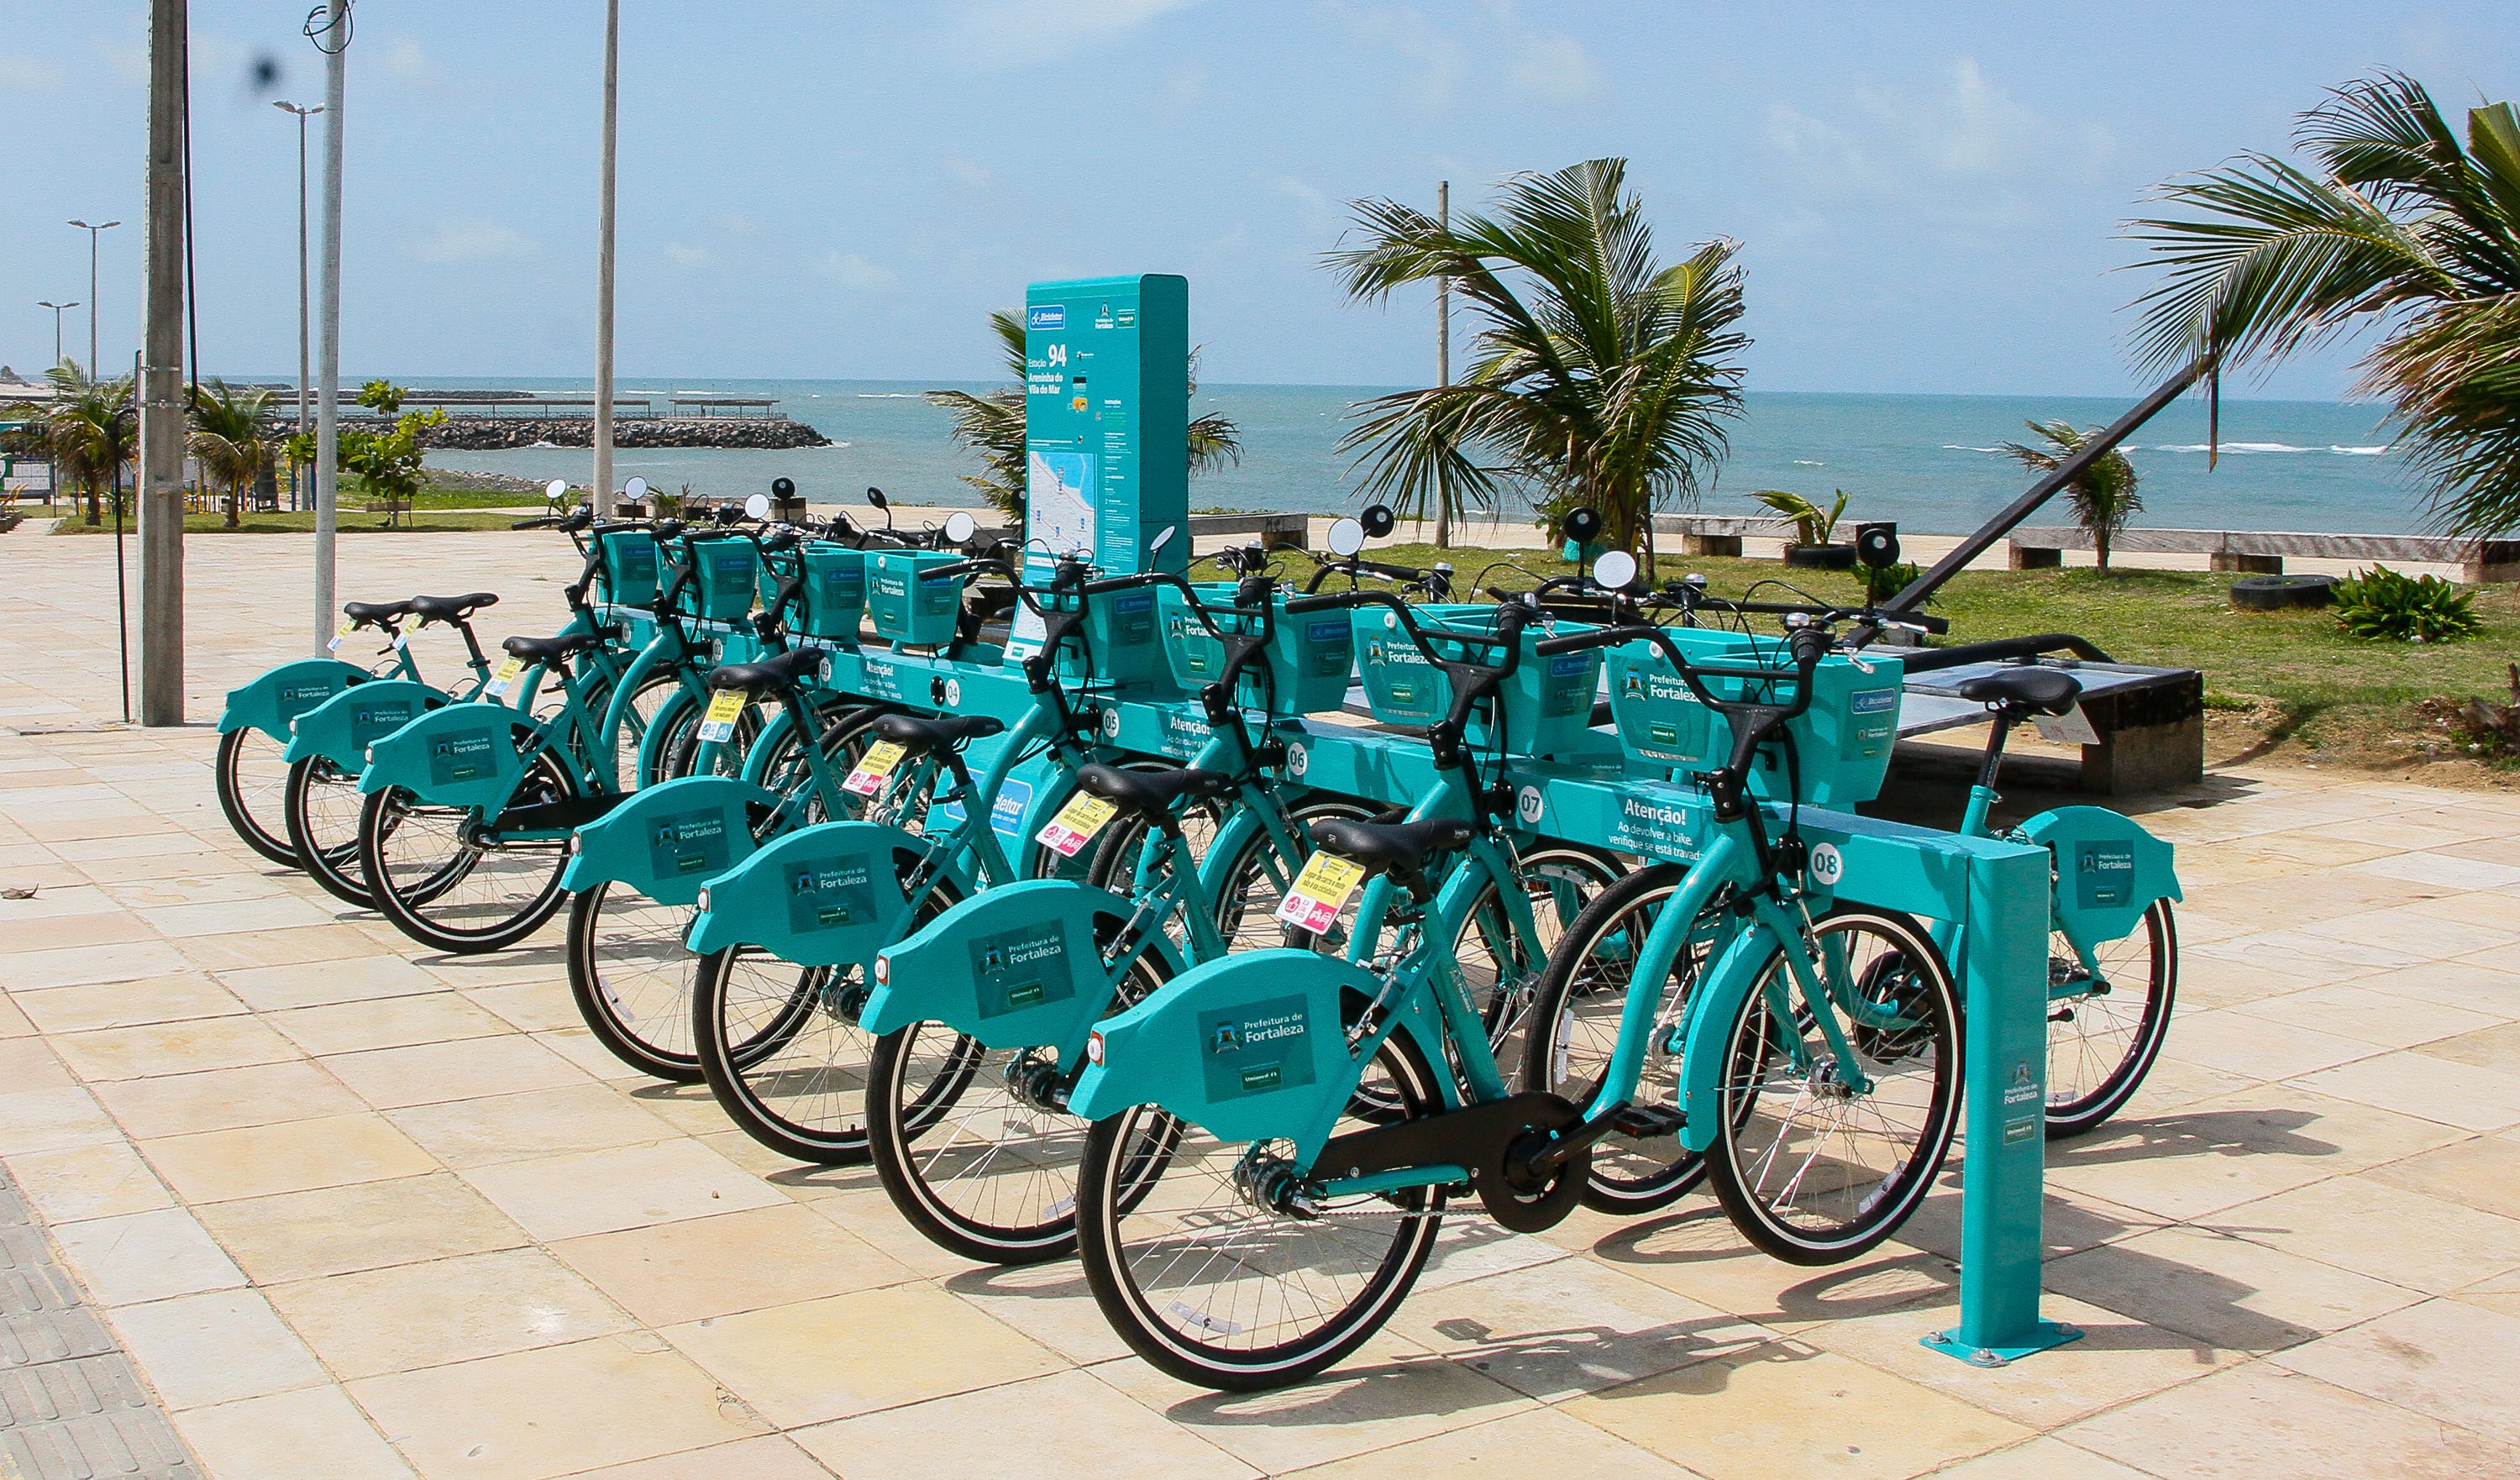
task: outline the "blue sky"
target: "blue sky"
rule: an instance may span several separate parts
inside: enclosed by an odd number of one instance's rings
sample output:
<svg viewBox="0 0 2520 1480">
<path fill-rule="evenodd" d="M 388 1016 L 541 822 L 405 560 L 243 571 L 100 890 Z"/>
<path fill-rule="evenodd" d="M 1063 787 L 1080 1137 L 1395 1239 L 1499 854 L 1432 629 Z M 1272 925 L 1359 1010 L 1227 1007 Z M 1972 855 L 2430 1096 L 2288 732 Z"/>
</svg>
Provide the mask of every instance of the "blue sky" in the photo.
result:
<svg viewBox="0 0 2520 1480">
<path fill-rule="evenodd" d="M 1317 265 L 1353 197 L 1392 194 L 1429 204 L 1441 177 L 1463 206 L 1503 174 L 1625 154 L 1669 255 L 1715 234 L 1746 244 L 1752 389 L 2114 394 L 2130 388 L 2123 305 L 2142 285 L 2115 229 L 2159 179 L 2284 139 L 2290 116 L 2333 84 L 2384 64 L 2415 71 L 2449 107 L 2520 94 L 2520 7 L 2504 4 L 1740 5 L 1450 0 L 928 0 L 921 3 L 624 3 L 618 362 L 626 375 L 975 379 L 995 372 L 980 317 L 1034 279 L 1148 270 L 1185 273 L 1211 381 L 1396 384 L 1431 374 L 1430 305 L 1350 306 Z M 582 375 L 590 364 L 601 7 L 590 0 L 360 0 L 350 77 L 343 359 L 352 375 Z M 87 297 L 86 236 L 57 222 L 138 214 L 147 8 L 137 0 L 13 0 L 1 9 L 0 357 L 27 371 L 49 358 L 53 316 L 34 301 Z M 211 372 L 294 372 L 294 125 L 245 80 L 257 54 L 283 63 L 282 96 L 320 102 L 321 66 L 296 29 L 310 0 L 194 0 L 201 336 Z M 139 230 L 106 234 L 104 357 L 125 363 L 138 333 Z M 2350 351 L 2280 371 L 2255 393 L 2324 398 L 2348 383 Z"/>
</svg>

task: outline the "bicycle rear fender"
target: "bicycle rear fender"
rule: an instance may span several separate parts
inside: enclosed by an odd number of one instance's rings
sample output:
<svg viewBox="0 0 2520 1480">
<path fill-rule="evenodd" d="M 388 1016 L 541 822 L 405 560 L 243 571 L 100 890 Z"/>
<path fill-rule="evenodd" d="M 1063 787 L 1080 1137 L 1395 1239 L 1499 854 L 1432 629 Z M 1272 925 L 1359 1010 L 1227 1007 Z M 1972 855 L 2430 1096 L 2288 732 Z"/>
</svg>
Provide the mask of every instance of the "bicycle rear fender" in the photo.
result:
<svg viewBox="0 0 2520 1480">
<path fill-rule="evenodd" d="M 1082 1052 L 1086 1032 L 1112 1008 L 1116 986 L 1103 964 L 1098 943 L 1131 917 L 1131 901 L 1108 891 L 1069 880 L 1042 879 L 1001 885 L 962 901 L 878 957 L 871 997 L 859 1020 L 864 1031 L 879 1035 L 922 1021 L 937 1021 L 993 1049 L 1058 1047 L 1065 1063 Z"/>
<path fill-rule="evenodd" d="M 517 746 L 516 730 L 520 721 L 516 712 L 497 702 L 463 702 L 429 710 L 368 745 L 359 786 L 368 794 L 393 787 L 407 788 L 427 804 L 496 812 L 506 803 L 524 768 Z"/>
<path fill-rule="evenodd" d="M 863 822 L 831 822 L 781 835 L 727 873 L 707 879 L 686 944 L 699 955 L 740 945 L 753 945 L 784 961 L 807 966 L 870 966 L 876 955 L 903 932 L 907 914 L 898 854 L 923 855 L 924 844 L 899 829 Z"/>
<path fill-rule="evenodd" d="M 765 788 L 729 778 L 704 776 L 676 779 L 634 792 L 608 814 L 579 828 L 569 843 L 570 857 L 562 875 L 562 887 L 576 892 L 606 882 L 626 884 L 661 904 L 684 907 L 695 903 L 704 880 L 728 872 L 754 854 L 754 808 L 765 814 L 779 803 L 778 796 Z"/>
<path fill-rule="evenodd" d="M 1279 1138 L 1293 1140 L 1299 1165 L 1317 1155 L 1360 1081 L 1362 1068 L 1348 1048 L 1341 999 L 1349 991 L 1374 998 L 1382 983 L 1362 968 L 1334 958 L 1291 948 L 1243 953 L 1195 965 L 1141 1003 L 1100 1023 L 1094 1035 L 1100 1042 L 1069 1100 L 1071 1113 L 1098 1119 L 1139 1104 L 1154 1104 L 1230 1144 Z M 1447 1062 L 1438 1047 L 1426 1058 L 1438 1067 Z"/>
<path fill-rule="evenodd" d="M 387 679 L 357 683 L 297 717 L 291 726 L 285 757 L 291 763 L 317 757 L 332 761 L 347 774 L 356 776 L 364 769 L 366 748 L 373 742 L 395 732 L 423 713 L 447 705 L 449 696 L 433 687 L 413 680 Z"/>
<path fill-rule="evenodd" d="M 334 657 L 296 659 L 269 670 L 248 684 L 230 692 L 216 731 L 221 735 L 251 727 L 286 744 L 290 736 L 290 722 L 370 677 L 365 669 Z"/>
<path fill-rule="evenodd" d="M 2183 898 L 2175 874 L 2173 847 L 2129 818 L 2101 807 L 2077 806 L 2052 810 L 2029 819 L 2019 830 L 2022 837 L 2049 849 L 2055 860 L 2054 907 L 2058 925 L 2071 940 L 2082 946 L 2116 940 L 2131 934 L 2156 900 Z"/>
</svg>

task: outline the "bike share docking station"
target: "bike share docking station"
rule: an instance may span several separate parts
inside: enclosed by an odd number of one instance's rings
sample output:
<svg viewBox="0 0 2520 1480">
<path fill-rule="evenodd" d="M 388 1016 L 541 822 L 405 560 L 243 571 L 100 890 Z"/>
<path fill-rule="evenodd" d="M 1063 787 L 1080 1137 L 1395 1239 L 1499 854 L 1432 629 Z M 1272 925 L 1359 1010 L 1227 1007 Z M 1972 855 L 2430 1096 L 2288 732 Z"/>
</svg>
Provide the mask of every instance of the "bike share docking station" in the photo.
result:
<svg viewBox="0 0 2520 1480">
<path fill-rule="evenodd" d="M 1824 791 L 1797 811 L 1813 904 L 1841 900 L 1908 913 L 1941 925 L 1963 1001 L 1963 1168 L 1959 1323 L 1925 1343 L 1974 1365 L 1993 1366 L 2077 1338 L 2081 1331 L 2040 1318 L 2050 862 L 2047 848 L 1917 828 L 1827 809 Z M 1189 541 L 1158 536 L 1187 528 L 1187 282 L 1153 275 L 1033 285 L 1026 296 L 1027 580 L 1046 582 L 1059 557 L 1083 550 L 1105 576 L 1188 567 Z M 1508 759 L 1496 775 L 1513 799 L 1496 812 L 1517 832 L 1688 866 L 1713 834 L 1712 798 L 1606 729 L 1588 728 L 1600 659 L 1589 654 L 1561 678 L 1553 661 L 1531 675 L 1541 707 L 1557 721 L 1538 759 Z M 970 745 L 975 762 L 1017 742 L 1037 701 L 1017 662 L 1042 645 L 1043 618 L 1019 605 L 1006 653 L 947 659 L 955 597 L 934 639 L 862 648 L 854 635 L 797 639 L 826 651 L 825 689 L 935 712 L 999 717 L 1011 733 Z M 1155 591 L 1142 588 L 1106 602 L 1089 617 L 1094 658 L 1072 706 L 1113 750 L 1187 762 L 1213 738 L 1201 705 L 1168 672 Z M 1404 809 L 1436 792 L 1436 768 L 1424 739 L 1404 731 L 1277 717 L 1252 723 L 1256 738 L 1285 749 L 1282 773 L 1291 784 Z M 1067 800 L 1047 767 L 1018 766 L 999 793 L 991 829 L 1016 842 L 1034 835 Z M 867 603 L 918 603 L 921 561 L 943 565 L 957 557 L 917 551 L 868 561 Z M 1376 671 L 1414 657 L 1359 635 L 1354 648 L 1367 680 L 1412 701 L 1407 687 L 1443 681 L 1432 672 Z M 1882 765 L 1895 739 L 1899 665 L 1885 656 L 1876 738 Z M 739 856 L 712 860 L 712 868 L 741 862 L 750 843 L 740 825 L 725 830 Z M 1762 802 L 1779 832 L 1787 808 Z"/>
</svg>

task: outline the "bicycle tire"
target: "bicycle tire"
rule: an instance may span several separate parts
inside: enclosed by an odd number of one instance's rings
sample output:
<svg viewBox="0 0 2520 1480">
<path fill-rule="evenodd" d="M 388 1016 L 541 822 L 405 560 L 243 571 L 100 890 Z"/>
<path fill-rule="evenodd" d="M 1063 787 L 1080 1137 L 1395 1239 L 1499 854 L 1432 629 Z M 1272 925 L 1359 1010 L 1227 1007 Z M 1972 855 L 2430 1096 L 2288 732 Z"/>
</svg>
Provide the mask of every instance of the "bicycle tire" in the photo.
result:
<svg viewBox="0 0 2520 1480">
<path fill-rule="evenodd" d="M 389 786 L 370 794 L 362 814 L 360 833 L 361 868 L 378 911 L 409 937 L 429 948 L 454 955 L 486 954 L 516 944 L 539 930 L 568 900 L 561 881 L 567 856 L 560 842 L 484 849 L 465 837 L 478 810 L 415 807 L 407 789 Z M 395 865 L 382 851 L 406 819 L 425 815 L 443 819 L 455 840 L 448 862 L 428 873 Z M 515 873 L 522 882 L 540 877 L 518 905 L 490 899 L 471 907 L 469 918 L 482 923 L 451 923 L 466 902 L 449 898 L 459 886 L 481 875 L 483 861 L 495 855 L 528 861 Z M 533 792 L 553 801 L 576 795 L 578 787 L 568 772 L 547 752 L 534 757 L 517 794 Z M 519 745 L 531 743 L 532 727 L 519 720 L 516 725 Z M 548 857 L 547 869 L 533 861 Z"/>
<path fill-rule="evenodd" d="M 214 788 L 223 816 L 242 841 L 267 861 L 292 868 L 304 867 L 287 832 L 285 814 L 286 764 L 280 760 L 286 745 L 257 730 L 248 726 L 225 733 L 220 739 L 214 761 Z M 275 780 L 252 780 L 253 775 L 274 770 L 280 772 Z M 273 822 L 265 822 L 263 813 L 275 814 Z"/>
<path fill-rule="evenodd" d="M 2145 1001 L 2124 1037 L 2125 1047 L 2111 1066 L 2089 1092 L 2056 1099 L 2060 1077 L 2079 1084 L 2081 1074 L 2071 1070 L 2060 1076 L 2059 1058 L 2069 1045 L 2087 1041 L 2079 1031 L 2099 998 L 2050 999 L 2048 1048 L 2047 1140 L 2060 1140 L 2086 1134 L 2101 1125 L 2126 1104 L 2138 1090 L 2165 1043 L 2175 1002 L 2178 978 L 2177 929 L 2170 900 L 2155 900 L 2135 931 L 2120 942 L 2105 943 L 2095 955 L 2110 946 L 2142 939 Z M 2079 972 L 2080 961 L 2060 932 L 2051 941 L 2051 978 L 2063 963 Z M 2092 1061 L 2089 1054 L 2075 1054 L 2078 1063 Z M 2125 1022 L 2124 1012 L 2112 1012 L 2114 1021 Z"/>
<path fill-rule="evenodd" d="M 285 807 L 288 835 L 305 873 L 334 898 L 359 909 L 374 909 L 373 893 L 366 887 L 359 860 L 358 824 L 365 800 L 357 790 L 357 781 L 325 756 L 311 756 L 291 765 Z M 347 827 L 338 824 L 341 802 L 347 802 Z"/>
</svg>

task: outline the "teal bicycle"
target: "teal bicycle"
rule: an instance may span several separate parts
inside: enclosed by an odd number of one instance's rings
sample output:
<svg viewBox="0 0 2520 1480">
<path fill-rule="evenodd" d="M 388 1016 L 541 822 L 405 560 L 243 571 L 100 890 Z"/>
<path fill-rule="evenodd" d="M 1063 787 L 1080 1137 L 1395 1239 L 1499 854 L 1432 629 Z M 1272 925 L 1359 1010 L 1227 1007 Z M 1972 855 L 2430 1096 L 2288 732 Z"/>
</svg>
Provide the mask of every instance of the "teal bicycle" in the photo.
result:
<svg viewBox="0 0 2520 1480">
<path fill-rule="evenodd" d="M 1430 879 L 1435 858 L 1477 840 L 1477 825 L 1456 817 L 1325 830 L 1325 850 L 1343 852 L 1370 885 L 1364 912 L 1390 924 L 1363 927 L 1349 963 L 1297 952 L 1262 952 L 1193 968 L 1098 1029 L 1071 1106 L 1096 1120 L 1085 1150 L 1078 1215 L 1087 1276 L 1103 1314 L 1143 1358 L 1182 1379 L 1230 1390 L 1278 1386 L 1321 1370 L 1365 1341 L 1396 1309 L 1429 1257 L 1448 1198 L 1469 1194 L 1500 1225 L 1524 1232 L 1553 1226 L 1579 1203 L 1592 1148 L 1630 1113 L 1645 1054 L 1675 1034 L 1686 1044 L 1686 1135 L 1712 1151 L 1720 1179 L 1757 1188 L 1789 1147 L 1748 1144 L 1738 1100 L 1771 1074 L 1839 1107 L 1838 1120 L 1865 1147 L 1791 1147 L 1798 1197 L 1748 1199 L 1792 1223 L 1794 1237 L 1842 1257 L 1888 1235 L 1924 1196 L 1950 1144 L 1959 1091 L 1958 1005 L 1950 972 L 1926 930 L 1895 914 L 1814 905 L 1806 853 L 1787 815 L 1780 830 L 1751 784 L 1764 752 L 1793 749 L 1783 732 L 1812 708 L 1829 639 L 1814 625 L 1772 651 L 1732 647 L 1715 661 L 1664 647 L 1697 702 L 1732 727 L 1728 758 L 1707 776 L 1704 851 L 1665 920 L 1690 920 L 1723 890 L 1746 919 L 1682 1023 L 1659 1021 L 1651 995 L 1634 994 L 1601 1091 L 1586 1105 L 1547 1092 L 1510 1093 L 1489 1043 L 1488 1023 L 1446 970 L 1443 920 L 1462 909 L 1468 878 Z M 1631 642 L 1671 645 L 1665 629 L 1618 626 L 1541 639 L 1528 655 L 1548 659 Z M 1455 669 L 1455 722 L 1511 669 Z M 1648 980 L 1687 934 L 1664 927 L 1638 945 Z M 1518 636 L 1524 617 L 1503 608 L 1496 636 Z"/>
</svg>

